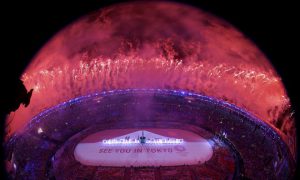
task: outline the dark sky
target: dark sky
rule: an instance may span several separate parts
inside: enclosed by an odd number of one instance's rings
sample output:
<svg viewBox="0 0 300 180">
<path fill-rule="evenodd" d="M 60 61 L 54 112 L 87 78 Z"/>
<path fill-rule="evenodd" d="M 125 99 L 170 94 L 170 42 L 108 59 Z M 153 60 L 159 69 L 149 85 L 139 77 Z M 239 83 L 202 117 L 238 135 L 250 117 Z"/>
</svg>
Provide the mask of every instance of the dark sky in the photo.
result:
<svg viewBox="0 0 300 180">
<path fill-rule="evenodd" d="M 11 1 L 1 6 L 1 30 L 5 32 L 2 33 L 1 42 L 5 49 L 0 53 L 5 55 L 2 61 L 6 64 L 2 68 L 2 73 L 6 74 L 5 78 L 17 78 L 30 60 L 43 44 L 47 42 L 49 38 L 66 25 L 81 16 L 100 7 L 118 2 L 120 1 L 86 0 L 79 2 L 61 2 L 57 0 L 30 1 L 26 0 L 17 2 Z M 286 85 L 293 86 L 293 77 L 296 76 L 296 62 L 295 51 L 293 51 L 296 39 L 295 30 L 297 21 L 295 9 L 298 7 L 294 4 L 273 2 L 267 3 L 262 3 L 259 1 L 219 1 L 215 0 L 199 1 L 193 1 L 179 1 L 199 7 L 216 15 L 230 22 L 251 38 L 270 59 L 282 77 Z M 289 93 L 292 98 L 298 98 L 292 92 L 292 87 Z"/>
<path fill-rule="evenodd" d="M 91 0 L 73 1 L 44 0 L 36 1 L 25 0 L 15 1 L 12 0 L 5 3 L 1 2 L 1 40 L 1 75 L 1 98 L 8 95 L 15 87 L 14 83 L 35 53 L 58 31 L 66 25 L 83 15 L 91 11 L 96 10 L 103 6 L 115 3 L 120 1 Z M 196 0 L 192 1 L 178 1 L 199 7 L 228 21 L 252 39 L 269 58 L 283 79 L 286 86 L 293 105 L 297 113 L 299 105 L 299 90 L 297 86 L 300 81 L 297 79 L 297 75 L 300 71 L 297 61 L 299 61 L 298 53 L 300 52 L 299 47 L 298 36 L 296 28 L 300 21 L 298 17 L 299 6 L 296 3 L 292 4 L 286 1 L 272 1 L 266 2 L 251 0 L 253 1 L 237 1 L 211 0 L 203 1 Z M 6 105 L 0 104 L 2 107 Z"/>
</svg>

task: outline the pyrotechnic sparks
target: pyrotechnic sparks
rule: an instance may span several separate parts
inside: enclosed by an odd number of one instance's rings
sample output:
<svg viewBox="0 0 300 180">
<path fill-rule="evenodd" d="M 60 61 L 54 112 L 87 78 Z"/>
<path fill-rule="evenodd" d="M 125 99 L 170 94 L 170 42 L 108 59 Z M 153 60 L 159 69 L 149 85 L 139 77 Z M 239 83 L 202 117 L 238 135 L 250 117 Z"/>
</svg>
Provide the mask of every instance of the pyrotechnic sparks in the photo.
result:
<svg viewBox="0 0 300 180">
<path fill-rule="evenodd" d="M 27 89 L 34 89 L 30 104 L 27 109 L 22 107 L 13 116 L 9 116 L 7 122 L 11 122 L 8 127 L 12 133 L 23 128 L 30 120 L 34 116 L 48 108 L 73 98 L 91 93 L 119 89 L 147 88 L 178 89 L 186 90 L 221 99 L 245 109 L 266 122 L 273 125 L 281 132 L 285 134 L 294 141 L 295 131 L 293 120 L 290 115 L 290 103 L 281 80 L 265 56 L 257 49 L 255 45 L 229 24 L 202 11 L 188 6 L 179 6 L 175 4 L 165 2 L 163 3 L 134 3 L 101 10 L 89 16 L 85 17 L 70 25 L 60 32 L 42 48 L 25 71 L 22 77 Z M 184 19 L 180 12 L 185 12 Z"/>
</svg>

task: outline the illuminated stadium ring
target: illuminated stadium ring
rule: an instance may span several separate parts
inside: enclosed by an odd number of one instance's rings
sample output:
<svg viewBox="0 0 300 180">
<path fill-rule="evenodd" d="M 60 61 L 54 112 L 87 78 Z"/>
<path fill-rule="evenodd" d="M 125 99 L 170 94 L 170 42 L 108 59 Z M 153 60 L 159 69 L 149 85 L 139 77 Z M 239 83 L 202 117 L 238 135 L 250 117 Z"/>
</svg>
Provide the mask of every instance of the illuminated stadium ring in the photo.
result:
<svg viewBox="0 0 300 180">
<path fill-rule="evenodd" d="M 22 133 L 13 135 L 6 146 L 10 155 L 8 161 L 12 166 L 12 178 L 27 178 L 48 179 L 52 177 L 62 179 L 72 175 L 76 177 L 86 177 L 91 180 L 97 174 L 102 177 L 116 177 L 129 176 L 133 177 L 140 172 L 146 173 L 161 177 L 181 177 L 185 176 L 196 177 L 227 177 L 235 179 L 259 177 L 265 178 L 279 177 L 286 180 L 295 170 L 295 163 L 287 145 L 283 143 L 279 134 L 271 127 L 247 112 L 229 103 L 213 98 L 186 91 L 178 90 L 146 89 L 127 89 L 97 93 L 76 98 L 47 110 L 34 117 Z M 130 128 L 141 129 L 150 128 L 179 129 L 195 133 L 209 141 L 213 148 L 213 155 L 211 159 L 204 163 L 186 166 L 183 162 L 180 166 L 147 166 L 138 168 L 95 166 L 85 166 L 74 159 L 74 149 L 79 142 L 91 134 L 105 130 L 126 129 Z M 169 171 L 176 172 L 170 176 Z"/>
</svg>

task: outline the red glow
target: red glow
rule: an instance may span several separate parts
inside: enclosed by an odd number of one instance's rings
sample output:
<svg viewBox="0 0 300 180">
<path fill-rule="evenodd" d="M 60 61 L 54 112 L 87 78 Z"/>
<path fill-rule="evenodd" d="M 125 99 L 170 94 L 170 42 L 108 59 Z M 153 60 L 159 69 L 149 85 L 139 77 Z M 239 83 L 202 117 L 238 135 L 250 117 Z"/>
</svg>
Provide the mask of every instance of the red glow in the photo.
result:
<svg viewBox="0 0 300 180">
<path fill-rule="evenodd" d="M 43 110 L 66 100 L 93 92 L 114 89 L 139 88 L 152 88 L 185 89 L 226 100 L 246 109 L 265 121 L 274 125 L 285 108 L 289 106 L 289 101 L 282 82 L 265 56 L 259 51 L 255 45 L 229 24 L 206 13 L 188 6 L 165 2 L 146 3 L 142 2 L 117 5 L 103 9 L 87 16 L 68 26 L 51 39 L 39 52 L 25 71 L 22 78 L 27 89 L 34 88 L 30 105 L 26 108 L 22 107 L 10 115 L 9 120 L 13 119 L 9 127 L 11 132 L 19 130 L 35 115 Z M 286 119 L 286 123 L 278 128 L 289 136 L 295 137 L 294 125 L 290 119 Z"/>
</svg>

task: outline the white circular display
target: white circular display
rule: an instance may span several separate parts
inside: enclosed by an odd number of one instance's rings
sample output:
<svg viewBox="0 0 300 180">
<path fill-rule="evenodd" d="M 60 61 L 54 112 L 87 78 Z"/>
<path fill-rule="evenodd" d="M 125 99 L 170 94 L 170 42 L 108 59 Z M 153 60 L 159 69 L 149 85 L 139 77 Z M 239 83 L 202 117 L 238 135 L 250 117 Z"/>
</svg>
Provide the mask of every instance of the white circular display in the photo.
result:
<svg viewBox="0 0 300 180">
<path fill-rule="evenodd" d="M 75 148 L 74 153 L 75 159 L 84 165 L 99 166 L 116 166 L 120 167 L 124 166 L 127 167 L 131 166 L 135 167 L 142 166 L 165 166 L 188 165 L 203 163 L 211 158 L 213 153 L 212 147 L 207 140 L 194 133 L 177 129 L 145 129 L 141 130 L 137 129 L 120 129 L 116 130 L 106 130 L 90 135 L 79 143 Z"/>
</svg>

